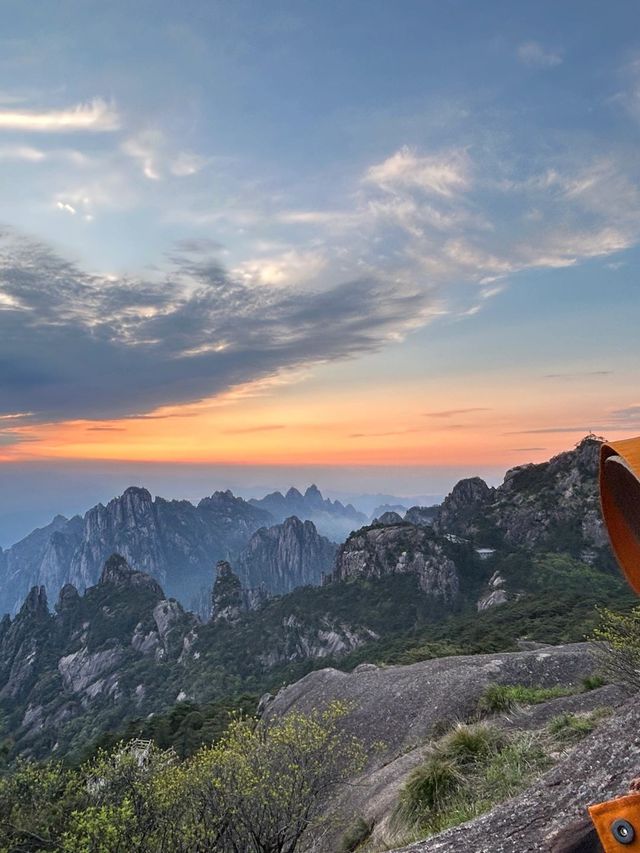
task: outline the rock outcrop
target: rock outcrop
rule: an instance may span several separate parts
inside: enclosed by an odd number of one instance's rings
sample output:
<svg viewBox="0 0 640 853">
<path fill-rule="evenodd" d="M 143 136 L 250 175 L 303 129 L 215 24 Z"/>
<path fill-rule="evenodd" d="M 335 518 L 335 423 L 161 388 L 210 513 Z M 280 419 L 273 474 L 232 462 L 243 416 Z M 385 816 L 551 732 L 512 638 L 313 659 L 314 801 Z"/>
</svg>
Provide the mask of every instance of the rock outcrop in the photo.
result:
<svg viewBox="0 0 640 853">
<path fill-rule="evenodd" d="M 243 613 L 247 612 L 248 606 L 241 581 L 233 571 L 231 565 L 226 561 L 219 561 L 216 567 L 216 578 L 213 586 L 211 616 L 213 621 L 217 623 L 224 622 L 230 624 L 236 623 Z"/>
<path fill-rule="evenodd" d="M 253 535 L 234 563 L 235 568 L 245 587 L 254 588 L 263 585 L 270 594 L 283 594 L 300 586 L 321 584 L 323 575 L 331 571 L 338 546 L 319 535 L 313 522 L 292 517 L 286 519 L 282 524 L 260 529 Z"/>
<path fill-rule="evenodd" d="M 608 542 L 601 518 L 597 483 L 600 440 L 594 436 L 587 436 L 572 450 L 559 454 L 548 462 L 520 466 L 507 472 L 503 484 L 494 489 L 477 477 L 460 481 L 442 503 L 435 522 L 437 531 L 472 539 L 478 544 L 493 546 L 496 542 L 528 549 L 543 548 L 567 552 L 592 563 L 603 550 L 608 552 Z"/>
<path fill-rule="evenodd" d="M 452 602 L 459 593 L 459 578 L 455 563 L 447 556 L 442 543 L 429 529 L 402 522 L 398 524 L 368 526 L 354 533 L 338 550 L 334 571 L 329 579 L 332 583 L 357 578 L 376 578 L 398 573 L 415 575 L 422 590 L 429 595 L 444 602 Z"/>
</svg>

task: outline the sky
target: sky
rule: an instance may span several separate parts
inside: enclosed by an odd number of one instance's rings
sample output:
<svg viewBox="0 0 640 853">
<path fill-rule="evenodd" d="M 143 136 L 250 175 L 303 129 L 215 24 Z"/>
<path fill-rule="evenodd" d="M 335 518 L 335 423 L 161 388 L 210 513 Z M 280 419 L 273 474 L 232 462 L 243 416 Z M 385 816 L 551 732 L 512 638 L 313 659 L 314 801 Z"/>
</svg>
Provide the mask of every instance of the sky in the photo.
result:
<svg viewBox="0 0 640 853">
<path fill-rule="evenodd" d="M 640 10 L 635 0 L 516 3 L 511 0 L 379 0 L 259 2 L 205 0 L 0 2 L 0 545 L 57 511 L 77 511 L 134 483 L 152 483 L 167 496 L 192 496 L 230 485 L 241 493 L 314 481 L 328 493 L 444 494 L 460 475 L 480 474 L 497 483 L 506 469 L 568 449 L 590 430 L 613 439 L 640 433 L 639 354 L 640 289 L 636 273 L 640 249 Z"/>
</svg>

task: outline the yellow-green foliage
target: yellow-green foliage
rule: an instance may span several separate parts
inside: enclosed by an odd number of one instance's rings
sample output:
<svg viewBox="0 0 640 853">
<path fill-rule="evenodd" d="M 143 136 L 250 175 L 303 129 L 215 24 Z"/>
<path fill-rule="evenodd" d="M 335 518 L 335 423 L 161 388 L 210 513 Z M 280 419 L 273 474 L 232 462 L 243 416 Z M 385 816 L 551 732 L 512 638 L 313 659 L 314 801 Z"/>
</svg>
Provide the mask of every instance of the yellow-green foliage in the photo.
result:
<svg viewBox="0 0 640 853">
<path fill-rule="evenodd" d="M 323 799 L 331 785 L 360 770 L 366 757 L 360 742 L 342 732 L 339 722 L 346 712 L 345 706 L 337 703 L 309 715 L 293 713 L 268 725 L 244 718 L 235 718 L 220 741 L 181 763 L 172 750 L 161 750 L 150 742 L 134 741 L 108 753 L 104 752 L 77 770 L 65 769 L 59 764 L 22 763 L 11 777 L 0 781 L 0 853 L 54 849 L 69 853 L 202 853 L 206 851 L 260 853 L 295 853 L 304 834 L 319 824 Z"/>
<path fill-rule="evenodd" d="M 593 633 L 603 671 L 614 681 L 623 683 L 635 691 L 640 690 L 640 608 L 638 606 L 625 613 L 616 613 L 608 609 L 600 610 L 601 621 Z"/>
</svg>

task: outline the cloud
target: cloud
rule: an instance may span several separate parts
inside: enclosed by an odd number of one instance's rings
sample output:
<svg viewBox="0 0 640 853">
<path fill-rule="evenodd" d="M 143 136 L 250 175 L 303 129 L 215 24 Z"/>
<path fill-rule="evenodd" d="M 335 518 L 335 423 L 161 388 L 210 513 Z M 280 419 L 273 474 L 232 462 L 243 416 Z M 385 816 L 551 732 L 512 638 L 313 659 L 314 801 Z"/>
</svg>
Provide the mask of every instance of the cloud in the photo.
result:
<svg viewBox="0 0 640 853">
<path fill-rule="evenodd" d="M 430 290 L 367 275 L 343 281 L 323 291 L 300 292 L 293 288 L 250 287 L 202 253 L 183 257 L 155 279 L 109 278 L 88 274 L 42 244 L 5 234 L 0 246 L 0 291 L 9 302 L 0 315 L 0 413 L 33 412 L 32 422 L 137 416 L 165 405 L 197 401 L 304 366 L 353 357 L 377 349 L 430 317 L 434 296 Z"/>
<path fill-rule="evenodd" d="M 426 428 L 422 428 L 411 428 L 399 430 L 394 430 L 382 432 L 362 433 L 354 433 L 349 435 L 349 438 L 357 439 L 375 437 L 389 437 L 409 434 L 418 433 L 424 433 Z"/>
<path fill-rule="evenodd" d="M 0 110 L 0 130 L 52 133 L 60 132 L 64 133 L 85 131 L 94 132 L 106 132 L 118 130 L 120 126 L 120 117 L 114 106 L 99 98 L 90 102 L 79 104 L 60 110 L 41 111 L 13 110 Z"/>
<path fill-rule="evenodd" d="M 23 145 L 19 146 L 0 146 L 0 161 L 9 160 L 32 162 L 40 162 L 46 159 L 46 154 L 39 149 L 30 146 Z"/>
<path fill-rule="evenodd" d="M 613 370 L 592 370 L 588 371 L 566 372 L 545 374 L 543 378 L 550 379 L 556 379 L 567 380 L 581 378 L 592 378 L 605 376 L 609 376 L 613 374 Z"/>
<path fill-rule="evenodd" d="M 223 434 L 233 435 L 275 431 L 286 429 L 286 425 L 282 424 L 275 424 L 271 425 L 268 425 L 230 429 L 222 430 Z"/>
<path fill-rule="evenodd" d="M 171 148 L 162 132 L 154 129 L 147 129 L 125 140 L 122 145 L 122 152 L 135 161 L 141 169 L 144 176 L 149 180 L 158 181 L 170 175 L 177 177 L 187 177 L 198 173 L 207 163 L 207 159 L 192 152 L 184 151 L 174 152 Z"/>
<path fill-rule="evenodd" d="M 640 404 L 633 404 L 622 409 L 614 410 L 611 414 L 613 418 L 617 421 L 625 422 L 630 420 L 633 421 L 640 421 Z"/>
<path fill-rule="evenodd" d="M 491 411 L 491 409 L 483 407 L 474 407 L 470 408 L 455 409 L 433 412 L 424 413 L 424 417 L 437 418 L 447 418 L 463 414 Z"/>
<path fill-rule="evenodd" d="M 405 188 L 418 189 L 428 193 L 448 197 L 470 186 L 470 161 L 464 150 L 454 150 L 435 155 L 419 155 L 415 150 L 405 146 L 384 161 L 369 168 L 365 176 L 365 181 L 390 192 Z"/>
<path fill-rule="evenodd" d="M 57 209 L 62 210 L 60 211 L 66 212 L 72 215 L 76 215 L 77 211 L 73 206 L 68 203 L 59 201 L 56 204 Z"/>
<path fill-rule="evenodd" d="M 517 50 L 518 57 L 522 63 L 528 66 L 538 68 L 549 68 L 554 67 L 562 63 L 563 59 L 561 53 L 545 49 L 539 42 L 533 41 L 527 41 L 519 46 Z"/>
<path fill-rule="evenodd" d="M 298 251 L 291 249 L 279 254 L 256 258 L 241 264 L 233 269 L 231 273 L 248 283 L 264 284 L 275 286 L 290 285 L 303 282 L 315 278 L 327 268 L 328 258 L 320 251 Z"/>
</svg>

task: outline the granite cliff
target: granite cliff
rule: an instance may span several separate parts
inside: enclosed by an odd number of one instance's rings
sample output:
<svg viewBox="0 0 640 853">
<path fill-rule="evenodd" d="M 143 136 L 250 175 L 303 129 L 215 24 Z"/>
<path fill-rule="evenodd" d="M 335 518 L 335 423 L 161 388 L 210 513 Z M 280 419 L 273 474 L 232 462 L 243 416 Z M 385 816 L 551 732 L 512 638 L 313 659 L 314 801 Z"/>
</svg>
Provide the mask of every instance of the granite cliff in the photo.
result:
<svg viewBox="0 0 640 853">
<path fill-rule="evenodd" d="M 248 543 L 234 562 L 234 566 L 244 585 L 250 588 L 262 585 L 272 594 L 280 594 L 288 592 L 299 586 L 320 584 L 323 576 L 331 570 L 334 562 L 337 546 L 319 534 L 311 521 L 302 521 L 295 516 L 286 519 L 283 523 L 269 528 L 261 528 L 253 534 Z"/>
</svg>

